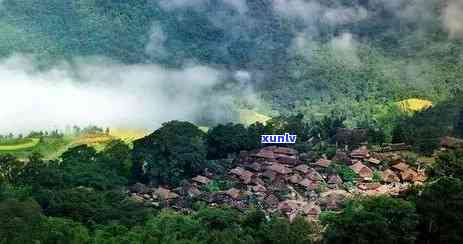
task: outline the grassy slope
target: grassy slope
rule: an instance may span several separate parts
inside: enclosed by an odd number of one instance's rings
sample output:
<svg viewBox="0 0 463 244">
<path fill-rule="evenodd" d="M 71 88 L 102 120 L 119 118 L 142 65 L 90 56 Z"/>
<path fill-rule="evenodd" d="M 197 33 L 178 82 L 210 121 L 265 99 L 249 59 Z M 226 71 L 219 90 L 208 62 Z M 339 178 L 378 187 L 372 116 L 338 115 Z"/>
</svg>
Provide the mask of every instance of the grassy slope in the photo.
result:
<svg viewBox="0 0 463 244">
<path fill-rule="evenodd" d="M 102 133 L 96 133 L 84 134 L 76 137 L 74 136 L 68 135 L 62 138 L 45 138 L 39 142 L 39 139 L 31 139 L 34 141 L 15 145 L 0 145 L 0 153 L 8 153 L 20 158 L 26 158 L 30 155 L 35 152 L 42 154 L 47 159 L 56 159 L 64 152 L 71 147 L 83 144 L 87 144 L 94 147 L 98 150 L 102 150 L 111 140 L 119 139 L 129 144 L 130 144 L 135 140 L 147 135 L 147 130 L 135 129 L 119 129 L 121 128 L 111 130 L 109 135 Z"/>
<path fill-rule="evenodd" d="M 39 143 L 40 139 L 35 138 L 31 138 L 29 139 L 25 139 L 25 140 L 18 143 L 12 144 L 6 144 L 4 145 L 0 144 L 0 151 L 9 151 L 22 150 L 34 147 L 35 146 Z"/>
</svg>

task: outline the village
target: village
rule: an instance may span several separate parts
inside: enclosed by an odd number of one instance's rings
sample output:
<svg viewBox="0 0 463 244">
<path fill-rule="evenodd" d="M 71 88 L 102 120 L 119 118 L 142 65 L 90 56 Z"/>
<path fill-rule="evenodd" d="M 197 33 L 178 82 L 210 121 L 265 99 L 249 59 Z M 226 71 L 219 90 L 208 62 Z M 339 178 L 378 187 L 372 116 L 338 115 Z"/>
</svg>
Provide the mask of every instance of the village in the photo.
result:
<svg viewBox="0 0 463 244">
<path fill-rule="evenodd" d="M 406 144 L 400 143 L 386 145 L 376 150 L 369 150 L 365 144 L 352 151 L 338 149 L 335 156 L 331 158 L 313 158 L 309 153 L 300 153 L 296 150 L 288 147 L 270 146 L 254 151 L 242 151 L 235 160 L 233 168 L 229 170 L 227 176 L 218 177 L 205 170 L 204 174 L 193 177 L 190 181 L 175 189 L 169 189 L 162 187 L 154 188 L 138 183 L 132 186 L 129 193 L 133 200 L 155 207 L 165 207 L 172 208 L 178 211 L 191 212 L 191 201 L 202 201 L 211 206 L 215 206 L 223 204 L 242 210 L 252 207 L 262 209 L 268 214 L 277 214 L 284 215 L 291 221 L 298 216 L 302 216 L 311 221 L 317 220 L 322 211 L 338 211 L 342 209 L 345 200 L 355 196 L 367 196 L 382 195 L 397 196 L 415 185 L 422 185 L 427 178 L 425 171 L 425 165 L 430 162 L 423 161 L 409 162 L 404 154 L 410 148 Z M 233 183 L 229 189 L 211 192 L 207 190 L 207 186 L 216 180 L 225 180 Z M 441 151 L 452 148 L 461 143 L 454 138 L 444 137 L 441 141 Z M 354 173 L 354 178 L 346 180 L 341 171 L 336 172 L 337 165 Z"/>
</svg>

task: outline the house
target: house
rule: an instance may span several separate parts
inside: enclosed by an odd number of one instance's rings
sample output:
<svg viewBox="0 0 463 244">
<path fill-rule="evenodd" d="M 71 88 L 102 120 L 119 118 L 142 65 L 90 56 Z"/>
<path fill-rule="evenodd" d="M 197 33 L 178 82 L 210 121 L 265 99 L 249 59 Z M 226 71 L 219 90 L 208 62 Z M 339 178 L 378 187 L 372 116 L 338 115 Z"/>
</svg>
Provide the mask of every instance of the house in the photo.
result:
<svg viewBox="0 0 463 244">
<path fill-rule="evenodd" d="M 358 149 L 352 151 L 350 155 L 351 158 L 362 159 L 368 158 L 369 156 L 369 152 L 366 146 L 363 146 Z"/>
<path fill-rule="evenodd" d="M 325 168 L 329 167 L 329 165 L 330 165 L 332 161 L 327 159 L 321 158 L 323 159 L 320 159 L 313 164 L 313 165 L 318 166 Z"/>
<path fill-rule="evenodd" d="M 350 167 L 351 169 L 361 177 L 364 178 L 369 178 L 373 176 L 373 171 L 369 168 L 360 162 L 358 162 L 351 166 Z"/>
<path fill-rule="evenodd" d="M 291 173 L 292 173 L 292 169 L 289 168 L 282 164 L 276 163 L 272 163 L 272 165 L 267 167 L 267 169 L 277 173 L 280 174 L 285 175 Z"/>
<path fill-rule="evenodd" d="M 291 175 L 289 178 L 289 181 L 294 184 L 296 184 L 303 180 L 303 178 L 298 174 L 293 174 L 295 175 Z"/>
<path fill-rule="evenodd" d="M 343 182 L 341 178 L 338 174 L 334 174 L 329 176 L 328 177 L 327 183 L 331 185 L 341 185 Z"/>
<path fill-rule="evenodd" d="M 387 169 L 381 172 L 382 178 L 383 181 L 387 183 L 400 182 L 400 180 L 398 176 L 397 176 L 395 172 L 389 169 Z"/>
<path fill-rule="evenodd" d="M 230 173 L 235 175 L 243 181 L 243 183 L 248 184 L 251 182 L 252 178 L 254 175 L 255 174 L 251 172 L 240 167 L 233 168 L 235 169 L 230 170 Z"/>
<path fill-rule="evenodd" d="M 278 147 L 272 150 L 272 151 L 277 154 L 282 154 L 290 156 L 294 156 L 298 154 L 297 150 L 291 148 L 285 147 Z"/>
<path fill-rule="evenodd" d="M 463 139 L 460 139 L 453 137 L 446 136 L 446 137 L 441 138 L 440 143 L 441 147 L 448 148 L 463 148 Z"/>
<path fill-rule="evenodd" d="M 203 185 L 207 185 L 211 180 L 209 178 L 199 175 L 197 176 L 193 178 L 192 177 L 192 181 Z"/>
<path fill-rule="evenodd" d="M 377 165 L 381 163 L 381 160 L 380 160 L 372 157 L 368 159 L 368 162 L 373 164 Z"/>
<path fill-rule="evenodd" d="M 304 187 L 308 190 L 314 190 L 318 188 L 319 186 L 319 182 L 317 181 L 313 181 L 308 179 L 304 179 L 297 184 L 300 185 Z"/>
<path fill-rule="evenodd" d="M 239 200 L 241 197 L 241 191 L 239 189 L 233 188 L 231 188 L 226 191 L 225 190 L 225 194 L 229 196 L 230 197 L 235 200 Z"/>
<path fill-rule="evenodd" d="M 418 176 L 417 172 L 411 169 L 407 169 L 407 170 L 401 172 L 400 174 L 403 181 L 415 181 L 415 180 Z"/>
<path fill-rule="evenodd" d="M 396 169 L 403 172 L 404 171 L 405 171 L 409 169 L 409 165 L 404 162 L 399 162 L 399 163 L 392 165 L 392 168 Z"/>
<path fill-rule="evenodd" d="M 154 193 L 157 197 L 163 200 L 168 200 L 175 199 L 179 197 L 179 195 L 173 192 L 168 189 L 160 187 L 156 189 Z"/>
<path fill-rule="evenodd" d="M 301 164 L 297 166 L 293 169 L 297 171 L 298 171 L 303 174 L 305 174 L 309 172 L 310 168 L 309 166 L 304 164 Z"/>
</svg>

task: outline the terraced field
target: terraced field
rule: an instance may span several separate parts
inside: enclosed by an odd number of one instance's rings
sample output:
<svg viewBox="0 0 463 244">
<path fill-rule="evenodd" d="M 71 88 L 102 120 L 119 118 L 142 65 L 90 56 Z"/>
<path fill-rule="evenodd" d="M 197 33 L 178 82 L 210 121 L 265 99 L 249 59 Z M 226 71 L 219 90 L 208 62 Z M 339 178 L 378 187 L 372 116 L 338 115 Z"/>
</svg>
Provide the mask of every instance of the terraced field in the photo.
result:
<svg viewBox="0 0 463 244">
<path fill-rule="evenodd" d="M 8 153 L 18 157 L 19 158 L 26 158 L 35 152 L 42 154 L 47 159 L 55 159 L 68 149 L 75 146 L 85 144 L 93 147 L 98 150 L 103 150 L 108 143 L 113 140 L 119 139 L 132 146 L 133 141 L 143 137 L 148 134 L 148 130 L 138 129 L 129 129 L 117 128 L 115 129 L 111 129 L 109 134 L 101 133 L 87 133 L 79 135 L 80 136 L 66 135 L 61 138 L 57 138 L 45 137 L 41 140 L 37 138 L 30 138 L 18 140 L 7 140 L 2 144 L 0 141 L 0 153 Z"/>
<path fill-rule="evenodd" d="M 244 109 L 240 109 L 242 110 L 239 110 L 240 123 L 242 123 L 246 125 L 248 125 L 252 124 L 256 122 L 264 123 L 265 124 L 269 119 L 270 121 L 271 117 L 258 113 L 252 110 Z"/>
<path fill-rule="evenodd" d="M 0 143 L 0 151 L 11 151 L 29 149 L 34 147 L 39 143 L 40 139 L 36 138 L 29 138 L 20 141 L 17 143 L 6 143 L 4 144 Z"/>
</svg>

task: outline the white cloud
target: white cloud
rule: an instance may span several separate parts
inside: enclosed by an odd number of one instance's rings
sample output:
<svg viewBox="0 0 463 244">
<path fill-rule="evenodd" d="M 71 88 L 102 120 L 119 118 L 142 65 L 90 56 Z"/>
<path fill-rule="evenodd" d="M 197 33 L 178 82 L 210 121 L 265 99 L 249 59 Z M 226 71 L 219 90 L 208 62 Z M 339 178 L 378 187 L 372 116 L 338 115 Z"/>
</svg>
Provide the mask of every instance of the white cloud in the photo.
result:
<svg viewBox="0 0 463 244">
<path fill-rule="evenodd" d="M 451 38 L 463 38 L 463 1 L 459 0 L 454 0 L 452 1 L 448 1 L 448 3 L 443 12 L 443 20 L 445 29 L 447 30 Z"/>
<path fill-rule="evenodd" d="M 330 45 L 333 51 L 336 55 L 336 57 L 344 61 L 345 64 L 348 64 L 354 66 L 359 66 L 361 63 L 360 59 L 358 56 L 357 49 L 358 51 L 358 45 L 356 41 L 351 33 L 343 33 L 343 34 L 335 38 L 330 41 Z"/>
<path fill-rule="evenodd" d="M 162 123 L 174 119 L 194 121 L 198 115 L 213 114 L 221 115 L 220 105 L 227 104 L 231 101 L 227 95 L 213 92 L 213 87 L 221 83 L 221 72 L 204 66 L 190 66 L 180 70 L 166 69 L 157 65 L 123 65 L 103 59 L 88 59 L 76 60 L 75 64 L 64 63 L 46 71 L 37 71 L 33 66 L 30 58 L 22 56 L 16 56 L 0 62 L 0 103 L 3 107 L 0 111 L 0 133 L 15 132 L 26 132 L 32 129 L 45 129 L 62 128 L 67 125 L 86 125 L 93 124 L 104 126 L 139 127 L 153 129 Z M 204 106 L 208 106 L 209 111 L 203 111 Z"/>
<path fill-rule="evenodd" d="M 162 31 L 161 25 L 157 22 L 156 22 L 152 24 L 152 27 L 149 34 L 149 39 L 148 43 L 145 48 L 145 52 L 149 55 L 153 57 L 163 58 L 167 56 L 168 52 L 165 47 L 165 41 L 167 40 L 167 36 L 163 30 Z"/>
<path fill-rule="evenodd" d="M 170 11 L 175 10 L 182 8 L 189 8 L 200 9 L 207 5 L 211 3 L 211 1 L 209 0 L 160 0 L 159 3 L 162 9 Z M 223 3 L 231 7 L 237 11 L 241 14 L 245 13 L 248 9 L 247 5 L 246 0 L 219 0 Z"/>
<path fill-rule="evenodd" d="M 323 5 L 323 1 L 307 0 L 273 0 L 273 8 L 279 13 L 286 17 L 298 18 L 303 20 L 306 25 L 314 25 L 318 24 L 317 21 L 321 21 L 333 25 L 345 24 L 359 21 L 366 18 L 368 14 L 367 10 L 362 7 L 330 7 Z"/>
</svg>

